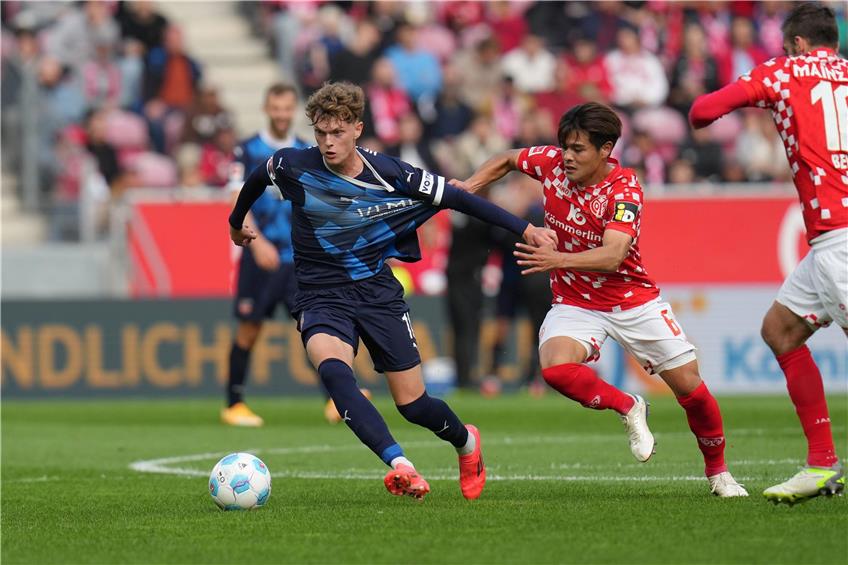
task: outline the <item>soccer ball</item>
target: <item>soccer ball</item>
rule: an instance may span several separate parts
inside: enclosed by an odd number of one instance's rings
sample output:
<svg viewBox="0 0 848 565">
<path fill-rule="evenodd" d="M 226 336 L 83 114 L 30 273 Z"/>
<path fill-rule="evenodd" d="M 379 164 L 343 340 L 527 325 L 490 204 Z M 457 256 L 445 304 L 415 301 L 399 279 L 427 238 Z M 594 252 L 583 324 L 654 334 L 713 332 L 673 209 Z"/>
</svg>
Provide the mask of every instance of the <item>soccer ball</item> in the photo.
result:
<svg viewBox="0 0 848 565">
<path fill-rule="evenodd" d="M 248 453 L 233 453 L 222 458 L 213 468 L 209 480 L 209 491 L 215 503 L 223 510 L 248 510 L 261 507 L 266 504 L 271 492 L 271 475 L 266 465 L 257 457 Z"/>
</svg>

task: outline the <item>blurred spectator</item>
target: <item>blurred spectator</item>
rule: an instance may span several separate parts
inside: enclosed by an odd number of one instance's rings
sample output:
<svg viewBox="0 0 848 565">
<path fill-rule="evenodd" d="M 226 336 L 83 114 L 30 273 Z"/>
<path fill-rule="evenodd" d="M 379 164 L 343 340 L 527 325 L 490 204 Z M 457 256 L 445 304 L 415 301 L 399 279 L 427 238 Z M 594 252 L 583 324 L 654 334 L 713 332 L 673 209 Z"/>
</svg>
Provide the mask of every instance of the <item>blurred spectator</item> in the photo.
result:
<svg viewBox="0 0 848 565">
<path fill-rule="evenodd" d="M 98 171 L 108 186 L 113 197 L 119 195 L 123 190 L 132 185 L 135 179 L 133 175 L 125 171 L 119 160 L 118 151 L 109 141 L 107 135 L 107 123 L 106 110 L 90 110 L 85 119 L 85 147 L 96 163 Z"/>
<path fill-rule="evenodd" d="M 228 110 L 224 108 L 219 99 L 219 93 L 217 88 L 213 86 L 204 86 L 199 89 L 195 100 L 185 120 L 182 138 L 183 142 L 204 143 L 211 142 L 221 129 L 232 128 L 233 120 Z"/>
<path fill-rule="evenodd" d="M 144 52 L 144 45 L 136 39 L 127 39 L 123 45 L 123 52 L 117 63 L 121 78 L 121 94 L 119 100 L 120 106 L 125 109 L 140 110 L 143 87 L 145 65 Z"/>
<path fill-rule="evenodd" d="M 513 142 L 513 148 L 519 148 L 530 147 L 551 144 L 557 144 L 555 132 L 555 128 L 560 116 L 556 116 L 542 109 L 533 109 L 527 111 L 523 119 L 520 121 L 517 135 Z"/>
<path fill-rule="evenodd" d="M 475 110 L 478 111 L 491 102 L 493 90 L 497 88 L 502 78 L 502 73 L 499 65 L 500 53 L 500 48 L 496 39 L 488 35 L 480 40 L 471 48 L 467 48 L 457 54 L 453 61 L 454 66 L 462 71 L 459 76 L 461 82 L 460 91 L 463 101 Z"/>
<path fill-rule="evenodd" d="M 783 55 L 783 41 L 782 24 L 787 14 L 789 2 L 775 1 L 757 3 L 756 26 L 758 33 L 758 39 L 768 57 L 775 57 Z"/>
<path fill-rule="evenodd" d="M 467 178 L 481 165 L 492 156 L 509 148 L 509 142 L 498 133 L 490 116 L 486 115 L 479 115 L 474 118 L 469 129 L 457 138 L 452 146 L 450 165 L 451 169 L 450 176 L 457 178 Z"/>
<path fill-rule="evenodd" d="M 467 129 L 473 117 L 473 112 L 470 107 L 463 102 L 460 95 L 462 70 L 460 66 L 448 64 L 443 68 L 443 88 L 433 110 L 433 115 L 429 117 L 427 132 L 429 139 L 453 138 L 459 135 Z"/>
<path fill-rule="evenodd" d="M 144 114 L 149 123 L 151 140 L 155 149 L 161 153 L 166 153 L 168 142 L 166 129 L 169 121 L 179 123 L 192 103 L 196 94 L 196 88 L 201 76 L 200 66 L 184 52 L 182 31 L 177 27 L 171 26 L 166 30 L 164 47 L 152 49 L 147 58 L 144 81 Z"/>
<path fill-rule="evenodd" d="M 95 57 L 83 64 L 82 69 L 83 88 L 88 108 L 105 106 L 116 107 L 120 104 L 122 92 L 122 77 L 120 68 L 115 62 L 113 55 L 114 44 L 110 41 L 103 41 L 99 38 L 95 43 Z"/>
<path fill-rule="evenodd" d="M 745 18 L 738 17 L 733 19 L 731 30 L 731 48 L 725 51 L 724 55 L 719 61 L 719 71 L 723 85 L 747 73 L 757 65 L 765 61 L 768 57 L 763 49 L 755 44 L 755 36 L 752 22 Z"/>
<path fill-rule="evenodd" d="M 232 127 L 224 125 L 216 130 L 211 140 L 204 143 L 201 148 L 201 153 L 198 168 L 202 182 L 208 186 L 221 187 L 225 186 L 229 179 L 230 169 L 234 159 L 233 153 L 238 141 L 235 131 Z"/>
<path fill-rule="evenodd" d="M 667 174 L 669 184 L 690 184 L 696 182 L 696 176 L 694 168 L 691 162 L 683 157 L 675 160 L 669 165 Z"/>
<path fill-rule="evenodd" d="M 706 128 L 692 131 L 690 139 L 681 147 L 680 157 L 690 162 L 692 165 L 697 179 L 717 182 L 724 167 L 724 152 L 721 146 L 711 138 L 710 131 Z"/>
<path fill-rule="evenodd" d="M 24 161 L 35 157 L 31 147 L 27 155 L 22 154 L 27 150 L 23 147 L 24 131 L 34 133 L 37 129 L 37 108 L 33 107 L 32 101 L 38 100 L 40 87 L 39 70 L 42 57 L 34 30 L 27 28 L 15 28 L 16 45 L 14 49 L 3 51 L 2 56 L 2 111 L 2 135 L 3 147 L 2 156 L 5 164 L 21 176 Z"/>
<path fill-rule="evenodd" d="M 113 50 L 117 48 L 120 35 L 119 29 L 110 12 L 111 4 L 103 1 L 91 0 L 83 4 L 83 10 L 77 10 L 72 4 L 68 4 L 66 9 L 53 26 L 46 31 L 46 52 L 62 63 L 78 71 L 88 61 L 94 58 L 96 45 L 109 44 Z"/>
<path fill-rule="evenodd" d="M 596 44 L 590 39 L 581 37 L 576 40 L 573 48 L 564 58 L 564 72 L 561 84 L 563 91 L 576 93 L 584 101 L 608 102 L 612 92 L 612 88 L 603 58 L 597 52 Z"/>
<path fill-rule="evenodd" d="M 350 44 L 339 49 L 330 59 L 330 67 L 329 80 L 334 81 L 347 81 L 355 83 L 361 82 L 364 77 L 368 77 L 371 69 L 379 53 L 380 36 L 378 28 L 371 20 L 364 19 L 357 23 L 355 36 Z"/>
<path fill-rule="evenodd" d="M 385 152 L 398 158 L 416 167 L 429 171 L 440 172 L 441 168 L 433 155 L 429 142 L 423 138 L 423 129 L 420 121 L 414 114 L 410 113 L 401 117 L 399 124 L 399 136 L 397 144 L 385 148 Z"/>
<path fill-rule="evenodd" d="M 398 26 L 396 31 L 397 43 L 386 51 L 385 55 L 391 62 L 394 67 L 400 85 L 416 104 L 422 99 L 435 100 L 442 86 L 442 74 L 437 58 L 430 53 L 420 49 L 417 45 L 417 28 L 405 23 Z"/>
<path fill-rule="evenodd" d="M 455 54 L 457 47 L 457 39 L 455 33 L 433 19 L 433 3 L 421 2 L 409 2 L 405 10 L 406 20 L 417 28 L 416 41 L 419 48 L 432 54 L 442 63 L 447 61 Z"/>
<path fill-rule="evenodd" d="M 522 42 L 528 30 L 527 24 L 525 20 L 512 2 L 499 0 L 486 4 L 487 10 L 486 20 L 503 52 L 508 52 L 518 47 Z"/>
<path fill-rule="evenodd" d="M 556 64 L 556 58 L 545 48 L 541 38 L 535 35 L 526 35 L 520 47 L 512 50 L 503 57 L 502 64 L 503 72 L 514 80 L 516 88 L 522 92 L 533 93 L 551 91 L 554 87 Z"/>
<path fill-rule="evenodd" d="M 612 82 L 612 102 L 619 107 L 631 110 L 645 106 L 656 106 L 664 102 L 668 94 L 668 81 L 659 59 L 654 54 L 642 49 L 637 31 L 632 26 L 624 26 L 617 32 L 617 48 L 606 55 L 604 62 L 609 76 Z"/>
<path fill-rule="evenodd" d="M 40 102 L 42 109 L 39 128 L 42 135 L 44 153 L 49 156 L 52 152 L 51 147 L 60 131 L 67 126 L 80 122 L 84 115 L 86 107 L 84 95 L 79 80 L 74 74 L 71 68 L 62 65 L 60 61 L 52 57 L 43 57 L 40 62 L 38 75 L 41 88 L 40 95 Z"/>
<path fill-rule="evenodd" d="M 166 18 L 156 11 L 154 2 L 147 0 L 134 0 L 132 1 L 122 1 L 118 3 L 117 20 L 120 26 L 121 34 L 124 38 L 133 39 L 141 42 L 147 52 L 164 45 L 165 34 L 169 24 Z"/>
<path fill-rule="evenodd" d="M 347 35 L 348 22 L 341 9 L 334 5 L 329 4 L 321 7 L 313 25 L 307 26 L 307 31 L 300 34 L 298 41 L 301 45 L 301 49 L 295 49 L 301 54 L 297 59 L 299 66 L 298 70 L 301 84 L 306 92 L 310 93 L 319 88 L 328 78 L 330 74 L 330 60 L 344 50 L 343 35 Z"/>
<path fill-rule="evenodd" d="M 735 160 L 743 168 L 745 177 L 752 181 L 769 181 L 781 177 L 787 168 L 787 163 L 783 157 L 785 152 L 780 138 L 773 135 L 774 127 L 771 115 L 755 110 L 744 112 L 744 122 L 743 129 L 736 139 L 735 154 Z"/>
<path fill-rule="evenodd" d="M 392 145 L 398 142 L 400 136 L 399 125 L 401 117 L 413 111 L 407 95 L 397 84 L 394 66 L 387 58 L 381 58 L 375 62 L 371 72 L 371 81 L 365 88 L 367 99 L 365 122 L 367 135 L 374 134 L 384 145 Z"/>
<path fill-rule="evenodd" d="M 690 24 L 685 28 L 683 53 L 672 66 L 669 105 L 683 114 L 687 114 L 695 98 L 703 93 L 717 90 L 719 86 L 718 68 L 715 61 L 709 53 L 707 48 L 706 37 L 701 27 L 697 24 Z"/>
<path fill-rule="evenodd" d="M 498 87 L 493 90 L 491 107 L 493 120 L 497 132 L 506 139 L 511 140 L 517 136 L 522 121 L 530 104 L 528 97 L 518 92 L 511 77 L 503 77 Z"/>
<path fill-rule="evenodd" d="M 653 137 L 643 130 L 636 130 L 631 142 L 622 153 L 622 164 L 627 167 L 640 169 L 644 172 L 641 179 L 644 184 L 657 186 L 665 183 L 665 162 L 662 154 L 658 148 Z"/>
</svg>

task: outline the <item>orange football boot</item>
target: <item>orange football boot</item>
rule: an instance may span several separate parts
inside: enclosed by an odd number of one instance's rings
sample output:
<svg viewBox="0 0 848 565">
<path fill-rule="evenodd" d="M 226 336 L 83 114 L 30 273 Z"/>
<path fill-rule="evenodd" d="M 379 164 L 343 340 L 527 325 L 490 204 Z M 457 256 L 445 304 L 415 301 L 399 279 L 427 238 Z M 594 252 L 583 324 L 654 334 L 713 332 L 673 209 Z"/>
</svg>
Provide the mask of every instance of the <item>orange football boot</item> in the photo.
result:
<svg viewBox="0 0 848 565">
<path fill-rule="evenodd" d="M 404 464 L 399 464 L 397 468 L 390 470 L 386 475 L 384 479 L 384 483 L 388 491 L 392 494 L 398 496 L 406 495 L 421 501 L 430 490 L 428 483 L 417 472 L 414 468 Z"/>
<path fill-rule="evenodd" d="M 465 425 L 468 432 L 474 436 L 476 441 L 476 445 L 474 450 L 471 454 L 459 456 L 460 479 L 460 484 L 462 493 L 465 498 L 470 500 L 477 499 L 482 493 L 486 480 L 486 472 L 481 450 L 482 444 L 479 431 L 474 425 Z"/>
</svg>

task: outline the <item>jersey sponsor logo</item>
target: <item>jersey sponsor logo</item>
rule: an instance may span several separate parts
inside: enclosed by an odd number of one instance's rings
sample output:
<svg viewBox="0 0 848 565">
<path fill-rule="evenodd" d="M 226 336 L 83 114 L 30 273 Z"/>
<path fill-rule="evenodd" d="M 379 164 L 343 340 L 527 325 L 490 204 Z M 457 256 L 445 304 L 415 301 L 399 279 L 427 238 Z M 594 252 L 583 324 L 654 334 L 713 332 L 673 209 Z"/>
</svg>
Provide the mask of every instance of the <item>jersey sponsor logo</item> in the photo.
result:
<svg viewBox="0 0 848 565">
<path fill-rule="evenodd" d="M 430 195 L 435 187 L 436 183 L 436 179 L 434 175 L 428 172 L 424 171 L 423 173 L 421 182 L 419 186 L 419 192 L 422 194 Z"/>
<path fill-rule="evenodd" d="M 586 219 L 579 208 L 572 203 L 570 203 L 570 209 L 568 214 L 566 218 L 566 222 L 571 222 L 577 225 L 581 226 L 586 223 Z"/>
<path fill-rule="evenodd" d="M 578 229 L 571 225 L 567 224 L 548 211 L 545 211 L 545 219 L 546 227 L 555 227 L 565 232 L 575 236 L 584 238 L 590 241 L 601 242 L 603 237 L 599 234 L 589 229 L 583 230 Z"/>
<path fill-rule="evenodd" d="M 640 207 L 636 204 L 629 202 L 620 202 L 616 204 L 614 217 L 614 221 L 630 223 L 635 221 Z"/>
</svg>

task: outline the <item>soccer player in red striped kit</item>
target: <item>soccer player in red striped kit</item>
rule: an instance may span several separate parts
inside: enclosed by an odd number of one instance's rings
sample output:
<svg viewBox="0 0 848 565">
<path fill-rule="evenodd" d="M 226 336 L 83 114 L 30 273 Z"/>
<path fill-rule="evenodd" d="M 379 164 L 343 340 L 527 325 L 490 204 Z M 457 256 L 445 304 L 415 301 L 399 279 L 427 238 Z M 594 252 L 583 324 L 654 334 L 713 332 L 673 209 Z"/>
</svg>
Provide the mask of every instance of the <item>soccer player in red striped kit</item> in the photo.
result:
<svg viewBox="0 0 848 565">
<path fill-rule="evenodd" d="M 772 502 L 796 503 L 821 494 L 838 494 L 844 490 L 845 476 L 835 451 L 829 415 L 820 372 L 805 343 L 814 332 L 834 321 L 848 334 L 848 150 L 848 61 L 838 56 L 838 29 L 833 9 L 818 3 L 806 3 L 795 6 L 782 25 L 786 55 L 761 64 L 732 84 L 695 100 L 689 118 L 694 128 L 702 128 L 735 109 L 745 107 L 769 108 L 783 142 L 798 193 L 811 250 L 785 281 L 763 321 L 762 336 L 775 355 L 785 375 L 788 391 L 808 442 L 807 466 L 788 480 L 765 490 L 763 495 Z"/>
<path fill-rule="evenodd" d="M 618 411 L 629 435 L 631 452 L 638 461 L 647 461 L 655 450 L 655 440 L 647 425 L 648 405 L 642 397 L 624 392 L 600 379 L 585 362 L 597 360 L 606 337 L 612 337 L 639 360 L 646 370 L 659 375 L 671 387 L 684 411 L 705 460 L 705 472 L 712 492 L 719 497 L 748 496 L 728 471 L 724 458 L 725 440 L 719 406 L 700 377 L 693 345 L 688 342 L 669 305 L 661 300 L 657 286 L 643 267 L 638 246 L 643 200 L 642 191 L 634 170 L 623 168 L 609 155 L 621 134 L 621 120 L 610 107 L 597 103 L 587 103 L 572 108 L 561 117 L 558 129 L 559 146 L 541 146 L 508 151 L 489 159 L 465 182 L 450 182 L 472 193 L 515 169 L 543 183 L 545 224 L 557 233 L 558 248 L 517 244 L 516 255 L 523 274 L 549 271 L 554 302 L 540 329 L 540 359 L 544 380 L 558 392 L 590 409 Z"/>
</svg>

